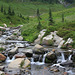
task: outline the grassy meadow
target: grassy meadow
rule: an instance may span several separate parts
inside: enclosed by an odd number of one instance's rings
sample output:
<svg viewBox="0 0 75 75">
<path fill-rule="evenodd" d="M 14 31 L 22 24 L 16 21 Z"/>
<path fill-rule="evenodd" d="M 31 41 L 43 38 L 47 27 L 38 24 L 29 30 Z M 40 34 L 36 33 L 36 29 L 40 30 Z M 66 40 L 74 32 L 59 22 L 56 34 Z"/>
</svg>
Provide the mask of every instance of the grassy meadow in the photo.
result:
<svg viewBox="0 0 75 75">
<path fill-rule="evenodd" d="M 66 40 L 68 40 L 66 39 L 70 37 L 72 38 L 74 42 L 73 41 L 72 45 L 75 49 L 75 7 L 71 5 L 68 7 L 64 7 L 63 5 L 59 4 L 52 4 L 37 2 L 30 2 L 32 3 L 28 2 L 20 3 L 21 2 L 16 3 L 18 2 L 12 2 L 14 3 L 10 2 L 8 3 L 6 2 L 0 1 L 0 8 L 2 4 L 6 10 L 6 12 L 8 12 L 8 8 L 10 5 L 13 10 L 14 8 L 15 14 L 14 16 L 13 16 L 5 15 L 4 14 L 0 12 L 0 24 L 6 23 L 8 26 L 16 26 L 22 24 L 23 24 L 23 25 L 22 29 L 21 27 L 22 35 L 24 38 L 24 40 L 32 42 L 36 39 L 40 31 L 39 29 L 37 29 L 38 22 L 37 18 L 36 13 L 37 8 L 39 8 L 40 12 L 41 16 L 40 14 L 41 20 L 40 19 L 41 24 L 41 31 L 43 29 L 47 29 L 45 36 L 47 35 L 52 31 L 53 31 L 57 30 L 58 32 L 57 34 L 62 37 Z M 49 8 L 51 8 L 52 12 L 52 16 L 54 23 L 53 25 L 49 25 Z M 64 17 L 65 21 L 63 23 L 62 20 L 62 13 L 64 13 Z M 19 14 L 23 14 L 21 15 L 26 19 L 22 19 L 24 18 L 18 16 Z M 12 20 L 12 25 L 10 25 L 10 23 Z M 11 18 L 9 20 L 8 16 Z M 29 20 L 26 18 L 29 17 Z"/>
</svg>

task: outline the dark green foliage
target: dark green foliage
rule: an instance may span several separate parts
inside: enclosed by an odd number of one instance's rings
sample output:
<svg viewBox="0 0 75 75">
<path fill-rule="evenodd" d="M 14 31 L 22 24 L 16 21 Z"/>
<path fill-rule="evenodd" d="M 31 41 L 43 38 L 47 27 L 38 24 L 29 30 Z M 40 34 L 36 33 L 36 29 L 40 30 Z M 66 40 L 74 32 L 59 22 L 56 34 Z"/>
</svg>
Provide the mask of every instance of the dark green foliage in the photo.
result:
<svg viewBox="0 0 75 75">
<path fill-rule="evenodd" d="M 1 12 L 3 12 L 3 4 L 1 7 Z"/>
<path fill-rule="evenodd" d="M 54 22 L 53 21 L 51 9 L 49 9 L 49 25 L 52 25 Z"/>
<path fill-rule="evenodd" d="M 62 22 L 64 22 L 64 13 L 62 13 Z"/>
<path fill-rule="evenodd" d="M 41 25 L 40 20 L 37 26 L 37 29 L 40 30 L 41 30 Z"/>
<path fill-rule="evenodd" d="M 38 21 L 41 19 L 39 9 L 37 9 L 37 15 Z"/>
<path fill-rule="evenodd" d="M 7 14 L 5 8 L 4 11 L 4 15 L 6 15 Z"/>
<path fill-rule="evenodd" d="M 0 52 L 4 51 L 4 48 L 0 48 Z"/>
<path fill-rule="evenodd" d="M 9 6 L 8 10 L 8 14 L 11 15 L 12 15 L 11 7 Z"/>
<path fill-rule="evenodd" d="M 40 16 L 39 9 L 37 9 L 37 14 L 38 22 L 37 29 L 40 30 L 41 30 L 41 27 L 40 18 L 41 20 Z"/>
<path fill-rule="evenodd" d="M 21 69 L 22 68 L 24 64 L 24 60 L 23 60 L 20 65 Z"/>
<path fill-rule="evenodd" d="M 11 13 L 11 15 L 15 15 L 14 8 Z"/>
</svg>

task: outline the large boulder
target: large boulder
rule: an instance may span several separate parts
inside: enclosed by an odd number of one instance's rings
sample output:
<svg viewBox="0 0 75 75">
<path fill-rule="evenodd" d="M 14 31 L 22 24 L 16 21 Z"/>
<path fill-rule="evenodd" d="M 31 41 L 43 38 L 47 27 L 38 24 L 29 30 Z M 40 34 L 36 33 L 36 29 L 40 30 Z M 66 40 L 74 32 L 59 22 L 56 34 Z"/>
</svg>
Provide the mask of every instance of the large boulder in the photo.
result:
<svg viewBox="0 0 75 75">
<path fill-rule="evenodd" d="M 11 54 L 15 54 L 17 52 L 18 48 L 19 47 L 15 47 L 15 48 L 9 51 L 9 56 Z"/>
<path fill-rule="evenodd" d="M 33 53 L 38 54 L 44 54 L 44 47 L 38 44 L 36 44 L 33 48 Z"/>
<path fill-rule="evenodd" d="M 25 58 L 26 57 L 24 53 L 17 53 L 19 54 L 15 54 L 15 58 Z"/>
<path fill-rule="evenodd" d="M 51 34 L 46 36 L 45 36 L 42 41 L 42 44 L 48 45 L 52 45 L 51 44 L 53 45 L 53 42 L 52 38 L 53 40 L 53 35 Z"/>
<path fill-rule="evenodd" d="M 24 58 L 19 58 L 17 59 L 16 59 L 9 64 L 8 67 L 10 69 L 15 69 L 24 68 L 25 69 L 30 63 L 31 62 L 27 59 L 24 60 Z"/>
<path fill-rule="evenodd" d="M 28 57 L 32 57 L 33 53 L 32 49 L 23 48 L 19 48 L 18 51 L 18 52 L 22 52 L 23 53 Z"/>
<path fill-rule="evenodd" d="M 27 58 L 24 62 L 23 69 L 24 67 L 24 69 L 30 65 L 30 62 Z"/>
<path fill-rule="evenodd" d="M 3 54 L 0 53 L 0 61 L 4 61 L 6 58 Z"/>
<path fill-rule="evenodd" d="M 50 52 L 46 55 L 46 59 L 45 62 L 47 63 L 52 62 L 56 62 L 57 58 L 55 52 L 52 51 Z"/>
<path fill-rule="evenodd" d="M 20 68 L 20 66 L 21 62 L 25 59 L 23 58 L 20 58 L 16 59 L 10 63 L 9 62 L 8 68 L 11 69 L 16 69 Z"/>
<path fill-rule="evenodd" d="M 40 49 L 44 47 L 38 44 L 36 44 L 33 48 L 33 50 Z"/>
<path fill-rule="evenodd" d="M 36 44 L 40 44 L 41 38 L 44 36 L 46 29 L 42 29 L 44 30 L 40 31 L 40 35 L 39 33 L 38 38 L 33 42 Z"/>
</svg>

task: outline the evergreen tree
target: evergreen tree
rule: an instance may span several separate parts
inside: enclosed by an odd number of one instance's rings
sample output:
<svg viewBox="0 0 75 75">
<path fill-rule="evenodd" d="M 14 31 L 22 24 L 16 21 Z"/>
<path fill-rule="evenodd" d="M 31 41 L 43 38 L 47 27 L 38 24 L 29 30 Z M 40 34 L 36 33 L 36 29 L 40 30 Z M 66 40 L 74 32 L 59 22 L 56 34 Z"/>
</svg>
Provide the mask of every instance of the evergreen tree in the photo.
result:
<svg viewBox="0 0 75 75">
<path fill-rule="evenodd" d="M 12 15 L 11 9 L 10 5 L 8 9 L 8 14 L 11 15 Z"/>
<path fill-rule="evenodd" d="M 13 9 L 11 13 L 13 15 L 15 15 L 15 13 Z"/>
<path fill-rule="evenodd" d="M 4 15 L 6 15 L 6 10 L 4 8 Z"/>
<path fill-rule="evenodd" d="M 41 19 L 39 11 L 39 9 L 37 9 L 37 17 L 39 21 Z"/>
<path fill-rule="evenodd" d="M 3 12 L 3 4 L 1 7 L 1 12 Z"/>
<path fill-rule="evenodd" d="M 49 25 L 52 25 L 54 22 L 53 21 L 51 9 L 49 9 Z"/>
<path fill-rule="evenodd" d="M 64 13 L 62 13 L 62 22 L 64 22 Z"/>
<path fill-rule="evenodd" d="M 37 26 L 37 29 L 40 30 L 41 30 L 41 24 L 39 19 L 39 22 Z"/>
<path fill-rule="evenodd" d="M 37 9 L 37 16 L 38 22 L 37 29 L 41 30 L 39 29 L 41 29 L 41 25 L 40 20 L 41 19 L 40 16 L 39 9 Z"/>
</svg>

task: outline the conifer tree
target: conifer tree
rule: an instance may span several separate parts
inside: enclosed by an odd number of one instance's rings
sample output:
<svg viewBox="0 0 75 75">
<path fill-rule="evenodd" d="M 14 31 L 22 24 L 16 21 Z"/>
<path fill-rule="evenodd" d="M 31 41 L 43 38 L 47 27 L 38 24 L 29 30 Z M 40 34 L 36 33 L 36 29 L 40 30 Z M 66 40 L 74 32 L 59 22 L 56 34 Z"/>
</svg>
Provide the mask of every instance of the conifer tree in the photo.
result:
<svg viewBox="0 0 75 75">
<path fill-rule="evenodd" d="M 11 13 L 13 15 L 15 15 L 15 13 L 13 9 Z"/>
<path fill-rule="evenodd" d="M 49 25 L 52 25 L 54 22 L 53 21 L 51 9 L 49 9 Z"/>
<path fill-rule="evenodd" d="M 6 10 L 4 8 L 4 15 L 6 15 Z"/>
<path fill-rule="evenodd" d="M 41 20 L 40 16 L 39 9 L 37 9 L 37 16 L 38 22 L 37 29 L 40 30 L 41 30 L 41 27 L 40 18 Z"/>
<path fill-rule="evenodd" d="M 39 21 L 41 19 L 39 11 L 39 9 L 37 9 L 37 17 Z"/>
<path fill-rule="evenodd" d="M 1 7 L 1 12 L 3 12 L 3 4 Z"/>
<path fill-rule="evenodd" d="M 62 13 L 62 22 L 64 22 L 64 13 Z"/>
<path fill-rule="evenodd" d="M 8 14 L 11 15 L 12 15 L 11 9 L 10 5 L 8 9 Z"/>
</svg>

